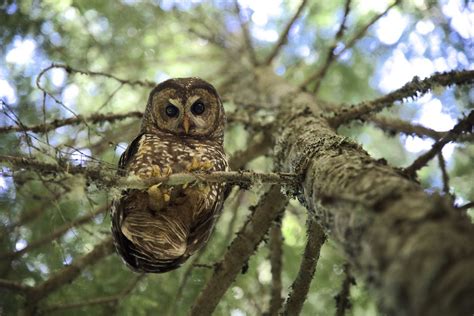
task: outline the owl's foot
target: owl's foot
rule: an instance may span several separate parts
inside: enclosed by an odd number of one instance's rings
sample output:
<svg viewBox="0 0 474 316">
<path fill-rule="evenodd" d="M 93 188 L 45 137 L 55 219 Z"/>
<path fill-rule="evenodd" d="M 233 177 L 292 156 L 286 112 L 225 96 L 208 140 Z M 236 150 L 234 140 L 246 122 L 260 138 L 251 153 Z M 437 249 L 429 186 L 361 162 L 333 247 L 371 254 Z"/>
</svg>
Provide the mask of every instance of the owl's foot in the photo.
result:
<svg viewBox="0 0 474 316">
<path fill-rule="evenodd" d="M 147 192 L 148 194 L 148 206 L 152 211 L 157 212 L 163 209 L 167 205 L 170 200 L 171 196 L 171 189 L 166 187 L 161 187 L 161 182 L 148 188 Z M 167 177 L 172 173 L 172 169 L 168 166 L 162 169 L 156 165 L 152 165 L 151 177 Z"/>
<path fill-rule="evenodd" d="M 188 172 L 199 171 L 207 171 L 211 169 L 214 165 L 212 161 L 206 160 L 208 161 L 200 161 L 194 157 L 191 163 L 187 165 L 186 169 Z M 184 189 L 186 189 L 189 185 L 189 183 L 185 183 L 182 187 Z"/>
<path fill-rule="evenodd" d="M 163 209 L 168 203 L 170 201 L 171 193 L 169 188 L 160 188 L 160 184 L 159 184 L 151 186 L 147 191 L 148 195 L 148 205 L 151 210 L 155 212 L 157 212 Z"/>
<path fill-rule="evenodd" d="M 208 160 L 204 161 L 200 161 L 195 158 L 197 157 L 193 157 L 193 159 L 191 163 L 186 167 L 186 169 L 188 172 L 199 171 L 207 171 L 211 169 L 214 165 L 213 162 Z"/>
<path fill-rule="evenodd" d="M 158 165 L 154 165 L 152 166 L 151 177 L 168 177 L 172 172 L 172 170 L 170 166 L 168 166 L 162 169 Z"/>
</svg>

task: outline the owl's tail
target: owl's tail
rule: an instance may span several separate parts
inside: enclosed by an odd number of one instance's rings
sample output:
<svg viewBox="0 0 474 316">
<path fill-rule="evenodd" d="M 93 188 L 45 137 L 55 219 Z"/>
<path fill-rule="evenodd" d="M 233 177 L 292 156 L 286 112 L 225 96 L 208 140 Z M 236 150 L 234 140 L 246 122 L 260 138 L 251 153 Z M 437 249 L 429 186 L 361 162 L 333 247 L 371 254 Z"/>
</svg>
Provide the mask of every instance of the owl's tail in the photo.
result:
<svg viewBox="0 0 474 316">
<path fill-rule="evenodd" d="M 138 272 L 160 273 L 169 271 L 178 268 L 190 256 L 188 247 L 189 225 L 185 223 L 178 217 L 166 212 L 160 212 L 155 214 L 142 205 L 145 208 L 134 208 L 130 210 L 131 205 L 123 199 L 118 201 L 114 201 L 111 214 L 112 220 L 112 231 L 116 248 L 118 252 L 130 268 Z"/>
<path fill-rule="evenodd" d="M 126 217 L 121 226 L 121 231 L 124 236 L 151 259 L 160 260 L 173 260 L 179 258 L 186 252 L 189 229 L 179 218 L 167 216 L 167 214 L 158 213 L 157 215 L 153 215 L 149 212 L 143 211 L 130 214 Z"/>
</svg>

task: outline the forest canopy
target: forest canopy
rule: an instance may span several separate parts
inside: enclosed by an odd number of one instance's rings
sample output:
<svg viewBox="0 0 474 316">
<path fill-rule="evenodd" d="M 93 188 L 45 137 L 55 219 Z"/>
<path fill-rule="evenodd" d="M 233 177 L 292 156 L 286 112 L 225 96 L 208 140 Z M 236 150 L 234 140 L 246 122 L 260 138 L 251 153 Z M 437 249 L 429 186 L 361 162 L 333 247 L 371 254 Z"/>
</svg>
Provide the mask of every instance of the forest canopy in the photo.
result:
<svg viewBox="0 0 474 316">
<path fill-rule="evenodd" d="M 7 0 L 0 4 L 0 100 L 0 314 L 33 314 L 204 315 L 210 311 L 217 315 L 345 315 L 408 315 L 427 310 L 424 301 L 446 298 L 445 310 L 469 310 L 461 295 L 472 294 L 474 250 L 472 245 L 474 206 L 473 129 L 474 73 L 474 2 L 460 0 L 332 1 L 289 0 L 267 1 L 76 0 L 18 1 Z M 213 84 L 221 96 L 227 117 L 224 145 L 232 171 L 244 170 L 212 180 L 234 184 L 207 246 L 178 269 L 164 274 L 136 274 L 129 269 L 115 252 L 111 239 L 110 203 L 129 182 L 118 186 L 117 160 L 137 134 L 150 91 L 157 84 L 169 78 L 197 76 Z M 421 286 L 409 281 L 411 275 L 426 270 L 426 278 L 445 271 L 449 278 L 437 288 L 423 289 L 425 275 L 419 274 Z M 435 232 L 415 225 L 433 222 Z M 458 264 L 455 273 L 444 269 L 452 263 Z M 447 262 L 437 262 L 445 254 Z"/>
</svg>

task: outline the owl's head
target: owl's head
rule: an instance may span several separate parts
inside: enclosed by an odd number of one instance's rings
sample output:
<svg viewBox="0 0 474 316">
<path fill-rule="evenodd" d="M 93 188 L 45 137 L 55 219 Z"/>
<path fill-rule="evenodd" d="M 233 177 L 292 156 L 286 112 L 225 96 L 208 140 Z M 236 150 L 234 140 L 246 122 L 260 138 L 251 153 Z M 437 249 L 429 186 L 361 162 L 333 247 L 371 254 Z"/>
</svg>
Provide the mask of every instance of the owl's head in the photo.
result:
<svg viewBox="0 0 474 316">
<path fill-rule="evenodd" d="M 225 123 L 225 115 L 221 100 L 215 88 L 207 82 L 201 79 L 192 77 L 194 78 L 177 78 L 167 80 L 159 84 L 151 91 L 143 119 L 141 131 L 147 133 L 153 133 L 157 131 L 178 135 L 182 137 L 214 139 L 222 142 Z"/>
</svg>

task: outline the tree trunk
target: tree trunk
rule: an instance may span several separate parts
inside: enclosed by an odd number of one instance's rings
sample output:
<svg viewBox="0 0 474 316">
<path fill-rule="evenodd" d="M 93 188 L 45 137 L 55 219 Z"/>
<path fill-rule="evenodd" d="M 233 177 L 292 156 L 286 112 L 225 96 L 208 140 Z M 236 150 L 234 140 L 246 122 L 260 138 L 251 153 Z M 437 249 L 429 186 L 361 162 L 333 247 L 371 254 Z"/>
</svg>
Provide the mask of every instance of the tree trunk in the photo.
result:
<svg viewBox="0 0 474 316">
<path fill-rule="evenodd" d="M 288 84 L 268 69 L 256 69 L 254 74 L 238 83 L 239 94 L 252 95 L 279 110 L 276 125 L 280 128 L 275 149 L 279 171 L 300 173 L 304 179 L 298 196 L 332 239 L 337 241 L 343 248 L 352 267 L 365 281 L 369 289 L 377 300 L 381 312 L 391 315 L 470 315 L 474 310 L 474 227 L 466 216 L 453 208 L 438 194 L 428 195 L 415 180 L 409 179 L 399 170 L 390 166 L 383 160 L 374 160 L 358 145 L 349 139 L 337 134 L 322 116 L 323 112 L 312 96 Z M 242 91 L 246 87 L 254 91 Z"/>
</svg>

